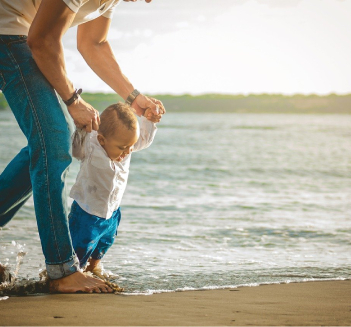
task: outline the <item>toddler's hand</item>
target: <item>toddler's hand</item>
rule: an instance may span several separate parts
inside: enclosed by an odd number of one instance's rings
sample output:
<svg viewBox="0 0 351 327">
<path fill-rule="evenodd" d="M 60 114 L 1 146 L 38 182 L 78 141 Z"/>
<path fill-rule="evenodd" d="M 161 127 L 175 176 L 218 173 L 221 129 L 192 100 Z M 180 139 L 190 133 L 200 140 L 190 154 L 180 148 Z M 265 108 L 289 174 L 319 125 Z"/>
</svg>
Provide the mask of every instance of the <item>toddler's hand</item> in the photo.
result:
<svg viewBox="0 0 351 327">
<path fill-rule="evenodd" d="M 163 110 L 160 110 L 160 109 L 157 105 L 156 108 L 157 115 L 156 116 L 151 108 L 147 108 L 144 113 L 144 117 L 145 117 L 150 121 L 156 123 L 160 122 L 161 119 L 163 114 L 164 114 Z"/>
</svg>

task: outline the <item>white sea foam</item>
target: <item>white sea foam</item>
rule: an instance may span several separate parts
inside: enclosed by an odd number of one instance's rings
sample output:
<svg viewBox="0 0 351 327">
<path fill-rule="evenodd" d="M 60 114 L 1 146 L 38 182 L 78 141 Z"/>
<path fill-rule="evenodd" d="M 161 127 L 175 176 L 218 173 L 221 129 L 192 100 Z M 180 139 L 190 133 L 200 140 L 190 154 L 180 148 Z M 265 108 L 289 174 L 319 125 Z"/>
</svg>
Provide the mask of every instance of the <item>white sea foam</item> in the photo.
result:
<svg viewBox="0 0 351 327">
<path fill-rule="evenodd" d="M 277 285 L 295 283 L 315 282 L 324 281 L 332 281 L 351 280 L 351 278 L 345 278 L 339 277 L 341 278 L 320 279 L 316 278 L 308 279 L 304 279 L 300 281 L 295 281 L 287 280 L 280 282 L 273 282 L 251 283 L 235 285 L 211 286 L 206 286 L 198 288 L 188 287 L 178 288 L 174 290 L 162 289 L 156 289 L 152 290 L 150 289 L 143 292 L 127 292 L 119 293 L 116 295 L 132 296 L 141 295 L 145 295 L 143 296 L 149 295 L 165 293 L 183 292 L 192 291 L 198 291 L 215 290 L 236 289 L 244 287 L 256 287 L 264 285 Z"/>
</svg>

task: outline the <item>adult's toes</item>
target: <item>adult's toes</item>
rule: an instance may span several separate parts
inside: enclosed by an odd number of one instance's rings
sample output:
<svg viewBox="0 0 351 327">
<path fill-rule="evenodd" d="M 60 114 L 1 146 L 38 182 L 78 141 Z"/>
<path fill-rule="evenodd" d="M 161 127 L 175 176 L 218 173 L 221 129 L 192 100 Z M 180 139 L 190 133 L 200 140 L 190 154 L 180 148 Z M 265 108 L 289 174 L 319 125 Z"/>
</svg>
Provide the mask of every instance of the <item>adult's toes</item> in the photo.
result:
<svg viewBox="0 0 351 327">
<path fill-rule="evenodd" d="M 108 292 L 106 288 L 102 287 L 100 287 L 100 291 L 103 293 L 107 293 Z"/>
<path fill-rule="evenodd" d="M 107 285 L 105 285 L 104 289 L 106 290 L 104 291 L 110 293 L 114 291 Z"/>
<path fill-rule="evenodd" d="M 102 292 L 107 293 L 108 291 L 108 287 L 105 283 L 104 285 L 100 285 L 99 287 Z"/>
<path fill-rule="evenodd" d="M 82 291 L 86 293 L 92 293 L 93 292 L 93 288 L 88 286 L 85 286 Z"/>
</svg>

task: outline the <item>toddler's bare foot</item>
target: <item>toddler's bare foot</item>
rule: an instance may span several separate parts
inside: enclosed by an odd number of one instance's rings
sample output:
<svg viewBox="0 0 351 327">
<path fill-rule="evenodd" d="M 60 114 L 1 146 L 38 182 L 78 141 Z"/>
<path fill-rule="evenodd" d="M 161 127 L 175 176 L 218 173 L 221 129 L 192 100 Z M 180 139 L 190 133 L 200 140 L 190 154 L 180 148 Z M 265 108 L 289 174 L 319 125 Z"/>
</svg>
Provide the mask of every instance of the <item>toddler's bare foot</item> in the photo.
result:
<svg viewBox="0 0 351 327">
<path fill-rule="evenodd" d="M 114 274 L 108 271 L 105 271 L 101 262 L 101 259 L 94 259 L 90 258 L 88 262 L 88 264 L 85 270 L 86 272 L 90 272 L 94 275 L 104 280 L 109 280 L 109 278 L 115 278 L 119 276 Z"/>
<path fill-rule="evenodd" d="M 89 271 L 91 272 L 95 269 L 99 267 L 100 267 L 101 261 L 101 259 L 94 259 L 90 258 L 88 261 L 88 263 L 85 269 L 85 271 Z"/>
<path fill-rule="evenodd" d="M 91 277 L 84 274 L 80 272 L 75 273 L 63 278 L 55 280 L 50 280 L 49 284 L 49 288 L 51 293 L 74 293 L 78 292 L 93 293 L 111 293 L 112 289 L 102 281 L 96 278 Z"/>
<path fill-rule="evenodd" d="M 94 259 L 90 258 L 88 262 L 88 264 L 85 270 L 87 272 L 91 272 L 93 275 L 98 277 L 105 281 L 108 286 L 113 290 L 115 294 L 120 293 L 124 291 L 125 290 L 115 283 L 110 280 L 111 277 L 119 277 L 116 275 L 112 275 L 114 274 L 105 271 L 101 263 L 101 259 Z"/>
</svg>

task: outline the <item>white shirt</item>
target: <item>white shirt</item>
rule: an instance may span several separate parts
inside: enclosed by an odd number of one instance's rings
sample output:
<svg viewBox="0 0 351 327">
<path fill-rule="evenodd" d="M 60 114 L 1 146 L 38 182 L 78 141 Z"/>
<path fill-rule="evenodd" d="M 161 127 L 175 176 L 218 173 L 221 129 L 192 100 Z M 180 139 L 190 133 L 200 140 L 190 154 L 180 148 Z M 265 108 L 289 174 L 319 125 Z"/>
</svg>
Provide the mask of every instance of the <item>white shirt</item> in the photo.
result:
<svg viewBox="0 0 351 327">
<path fill-rule="evenodd" d="M 28 35 L 28 32 L 40 5 L 41 0 L 0 0 L 0 35 Z M 62 0 L 76 15 L 72 24 L 71 27 L 77 25 L 90 21 L 100 16 L 103 16 L 111 19 L 115 8 L 119 2 L 119 0 Z"/>
<path fill-rule="evenodd" d="M 70 192 L 70 197 L 74 199 L 82 209 L 90 214 L 103 218 L 109 219 L 114 211 L 119 208 L 127 183 L 131 157 L 131 153 L 124 158 L 121 162 L 117 162 L 110 159 L 105 151 L 97 139 L 98 132 L 93 131 L 89 134 L 81 130 L 76 130 L 72 138 L 72 155 L 81 161 L 80 169 L 75 183 Z M 142 115 L 140 125 L 140 136 L 133 148 L 133 152 L 141 150 L 150 146 L 155 136 L 157 129 L 155 123 L 149 121 Z"/>
</svg>

